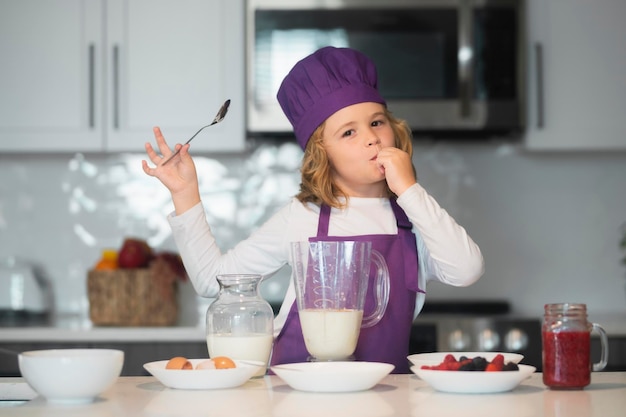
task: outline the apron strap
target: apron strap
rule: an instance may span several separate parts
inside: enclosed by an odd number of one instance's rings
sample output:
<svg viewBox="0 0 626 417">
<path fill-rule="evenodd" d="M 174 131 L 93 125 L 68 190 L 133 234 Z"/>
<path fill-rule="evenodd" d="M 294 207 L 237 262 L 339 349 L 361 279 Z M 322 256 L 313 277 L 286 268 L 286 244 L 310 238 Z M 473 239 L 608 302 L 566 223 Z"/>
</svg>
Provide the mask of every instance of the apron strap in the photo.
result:
<svg viewBox="0 0 626 417">
<path fill-rule="evenodd" d="M 412 230 L 412 225 L 405 212 L 400 207 L 397 203 L 395 198 L 391 198 L 390 201 L 392 209 L 396 218 L 397 222 L 398 229 L 405 229 Z"/>
<path fill-rule="evenodd" d="M 328 237 L 329 224 L 331 209 L 329 205 L 322 204 L 320 208 L 320 213 L 318 221 L 317 237 Z"/>
<path fill-rule="evenodd" d="M 419 267 L 417 261 L 412 254 L 417 252 L 415 236 L 412 231 L 412 225 L 406 214 L 397 203 L 395 199 L 390 199 L 392 208 L 397 220 L 399 238 L 403 240 L 404 243 L 402 247 L 405 254 L 403 257 L 405 265 L 405 271 L 409 271 L 413 270 L 418 271 Z M 425 290 L 419 287 L 419 281 L 410 276 L 410 274 L 405 274 L 405 281 L 407 288 L 414 292 L 425 293 Z"/>
</svg>

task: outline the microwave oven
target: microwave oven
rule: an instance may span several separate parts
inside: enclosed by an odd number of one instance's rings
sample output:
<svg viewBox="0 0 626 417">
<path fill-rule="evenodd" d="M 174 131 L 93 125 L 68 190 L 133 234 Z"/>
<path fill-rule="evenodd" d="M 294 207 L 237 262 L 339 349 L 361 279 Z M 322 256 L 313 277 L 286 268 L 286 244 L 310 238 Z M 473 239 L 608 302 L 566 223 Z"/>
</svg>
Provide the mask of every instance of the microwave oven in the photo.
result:
<svg viewBox="0 0 626 417">
<path fill-rule="evenodd" d="M 247 129 L 250 136 L 291 134 L 292 130 L 277 101 L 276 94 L 282 80 L 296 62 L 323 46 L 349 47 L 362 51 L 375 62 L 378 72 L 378 87 L 390 110 L 395 116 L 406 120 L 416 136 L 451 137 L 519 136 L 525 125 L 524 47 L 525 41 L 523 0 L 246 0 L 246 101 Z"/>
</svg>

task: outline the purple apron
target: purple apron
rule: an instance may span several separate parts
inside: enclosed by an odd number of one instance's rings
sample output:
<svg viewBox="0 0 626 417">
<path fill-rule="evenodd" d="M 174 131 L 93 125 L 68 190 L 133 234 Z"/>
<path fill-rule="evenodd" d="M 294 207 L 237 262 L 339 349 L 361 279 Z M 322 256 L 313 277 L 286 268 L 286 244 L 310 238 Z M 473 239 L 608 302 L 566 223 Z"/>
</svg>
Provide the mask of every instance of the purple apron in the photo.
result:
<svg viewBox="0 0 626 417">
<path fill-rule="evenodd" d="M 390 276 L 390 286 L 389 301 L 385 314 L 375 326 L 361 330 L 354 356 L 355 360 L 390 363 L 395 365 L 394 373 L 410 373 L 407 357 L 416 298 L 416 292 L 425 292 L 418 288 L 418 267 L 416 241 L 411 224 L 403 210 L 398 206 L 395 200 L 391 199 L 391 205 L 396 218 L 398 229 L 397 235 L 370 235 L 329 237 L 328 232 L 330 216 L 330 206 L 322 205 L 319 218 L 317 236 L 308 241 L 372 241 L 372 248 L 381 253 L 387 264 Z M 304 343 L 296 302 L 294 300 L 283 328 L 275 340 L 271 362 L 272 365 L 288 363 L 305 362 L 309 356 Z M 364 315 L 374 310 L 373 282 L 375 275 L 371 273 L 366 299 Z"/>
</svg>

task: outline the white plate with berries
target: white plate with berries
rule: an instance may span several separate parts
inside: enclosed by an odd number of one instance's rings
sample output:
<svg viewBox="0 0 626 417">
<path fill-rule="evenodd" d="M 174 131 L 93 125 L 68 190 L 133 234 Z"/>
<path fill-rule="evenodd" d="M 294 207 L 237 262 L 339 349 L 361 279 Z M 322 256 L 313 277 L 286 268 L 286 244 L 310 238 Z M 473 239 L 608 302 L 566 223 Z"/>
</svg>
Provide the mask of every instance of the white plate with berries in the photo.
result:
<svg viewBox="0 0 626 417">
<path fill-rule="evenodd" d="M 453 393 L 474 393 L 479 394 L 504 392 L 512 390 L 536 371 L 535 367 L 518 363 L 505 358 L 505 354 L 496 353 L 495 355 L 490 354 L 488 360 L 487 353 L 473 352 L 446 354 L 441 362 L 428 365 L 413 365 L 410 370 L 437 391 Z"/>
</svg>

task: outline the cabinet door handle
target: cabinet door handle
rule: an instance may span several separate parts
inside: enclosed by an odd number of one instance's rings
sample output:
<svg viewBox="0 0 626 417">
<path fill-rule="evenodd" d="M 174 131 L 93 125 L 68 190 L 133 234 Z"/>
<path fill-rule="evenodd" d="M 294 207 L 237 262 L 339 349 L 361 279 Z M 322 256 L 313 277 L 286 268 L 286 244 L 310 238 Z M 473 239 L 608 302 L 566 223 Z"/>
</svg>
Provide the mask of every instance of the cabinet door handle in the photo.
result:
<svg viewBox="0 0 626 417">
<path fill-rule="evenodd" d="M 113 101 L 113 125 L 114 129 L 119 129 L 119 69 L 119 45 L 113 45 L 112 67 Z"/>
<path fill-rule="evenodd" d="M 465 0 L 460 2 L 458 11 L 459 15 L 459 31 L 458 36 L 459 48 L 457 52 L 457 58 L 459 66 L 458 75 L 460 105 L 460 113 L 462 118 L 466 118 L 470 116 L 471 110 L 472 88 L 472 68 L 473 58 L 472 35 L 472 11 L 469 1 Z"/>
<path fill-rule="evenodd" d="M 541 43 L 535 43 L 534 48 L 535 54 L 536 86 L 536 90 L 537 98 L 536 96 L 537 116 L 537 128 L 540 129 L 544 128 L 545 123 L 544 116 L 544 83 L 543 74 L 543 47 Z"/>
<path fill-rule="evenodd" d="M 93 43 L 89 45 L 88 52 L 88 118 L 89 128 L 95 128 L 95 46 Z"/>
</svg>

